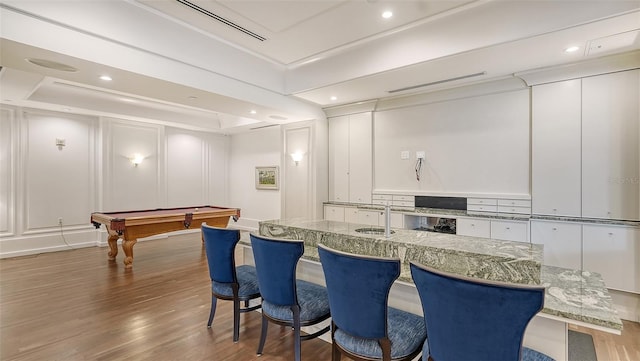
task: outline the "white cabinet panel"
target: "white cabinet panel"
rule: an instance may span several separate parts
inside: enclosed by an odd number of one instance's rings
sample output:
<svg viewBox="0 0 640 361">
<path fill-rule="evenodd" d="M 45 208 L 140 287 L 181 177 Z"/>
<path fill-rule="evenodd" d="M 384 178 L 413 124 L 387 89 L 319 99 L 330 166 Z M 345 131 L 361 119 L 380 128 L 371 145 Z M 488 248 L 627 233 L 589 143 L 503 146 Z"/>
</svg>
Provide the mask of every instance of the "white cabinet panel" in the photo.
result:
<svg viewBox="0 0 640 361">
<path fill-rule="evenodd" d="M 580 188 L 581 176 L 581 104 L 582 99 L 581 90 L 581 80 L 578 79 L 536 86 L 532 90 L 532 213 L 537 214 L 580 216 L 581 212 L 581 192 Z"/>
<path fill-rule="evenodd" d="M 331 118 L 329 122 L 329 199 L 335 201 L 370 204 L 372 201 L 371 197 L 372 185 L 372 127 L 371 112 Z"/>
<path fill-rule="evenodd" d="M 329 194 L 330 200 L 345 202 L 349 202 L 349 120 L 348 116 L 332 118 L 329 122 Z"/>
<path fill-rule="evenodd" d="M 638 104 L 640 97 L 640 70 L 635 70 L 586 78 L 582 80 L 583 107 L 582 118 L 583 151 L 582 158 L 582 217 L 601 218 L 635 220 L 640 220 L 640 130 L 640 112 Z"/>
<path fill-rule="evenodd" d="M 350 202 L 361 203 L 371 203 L 372 179 L 372 124 L 371 113 L 362 113 L 349 116 L 349 192 Z"/>
<path fill-rule="evenodd" d="M 325 205 L 324 208 L 324 219 L 327 220 L 344 222 L 345 218 L 345 208 L 340 206 L 335 206 Z"/>
<path fill-rule="evenodd" d="M 366 210 L 359 210 L 358 213 L 358 222 L 356 223 L 371 225 L 378 226 L 380 222 L 380 211 Z M 384 222 L 384 218 L 383 217 L 382 222 Z"/>
<path fill-rule="evenodd" d="M 528 222 L 514 221 L 497 221 L 491 220 L 491 238 L 493 239 L 513 241 L 528 242 Z"/>
<path fill-rule="evenodd" d="M 396 212 L 391 212 L 390 216 L 391 222 L 391 227 L 394 228 L 404 228 L 404 214 Z M 384 223 L 384 219 L 383 219 L 381 224 L 379 225 L 383 226 L 385 225 Z M 384 216 L 381 217 L 384 218 Z"/>
<path fill-rule="evenodd" d="M 537 221 L 531 221 L 531 243 L 540 244 L 544 245 L 543 264 L 559 267 L 575 269 L 582 269 L 582 225 L 578 223 L 568 223 Z"/>
<path fill-rule="evenodd" d="M 491 224 L 490 220 L 484 220 L 472 218 L 458 218 L 456 221 L 456 234 L 459 235 L 472 236 L 476 237 L 489 238 L 491 237 Z"/>
<path fill-rule="evenodd" d="M 344 215 L 345 219 L 345 222 L 350 223 L 358 223 L 359 217 L 359 212 L 357 208 L 355 207 L 345 207 Z"/>
<path fill-rule="evenodd" d="M 601 273 L 607 287 L 628 292 L 640 293 L 640 229 L 634 227 L 591 225 L 583 225 L 583 270 Z"/>
</svg>

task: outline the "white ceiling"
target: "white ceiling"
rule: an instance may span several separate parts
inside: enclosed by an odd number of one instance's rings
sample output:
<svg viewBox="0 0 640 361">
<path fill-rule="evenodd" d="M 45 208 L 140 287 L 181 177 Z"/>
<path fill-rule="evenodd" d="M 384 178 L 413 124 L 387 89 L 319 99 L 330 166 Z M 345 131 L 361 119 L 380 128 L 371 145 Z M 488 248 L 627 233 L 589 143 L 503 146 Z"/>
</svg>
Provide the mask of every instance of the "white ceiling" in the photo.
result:
<svg viewBox="0 0 640 361">
<path fill-rule="evenodd" d="M 535 0 L 478 1 L 286 0 L 189 0 L 109 0 L 85 2 L 70 0 L 0 1 L 0 100 L 7 104 L 102 115 L 185 126 L 195 129 L 231 133 L 268 125 L 317 118 L 321 108 L 367 100 L 406 95 L 510 77 L 529 70 L 574 63 L 640 48 L 640 1 L 602 0 L 539 1 Z M 76 67 L 78 72 L 66 72 L 39 67 L 23 60 L 28 57 L 53 60 Z M 259 40 L 215 19 L 213 15 L 264 38 Z M 96 77 L 106 72 L 115 80 L 107 84 Z M 564 53 L 564 49 L 572 44 L 581 48 L 575 53 Z M 394 16 L 384 20 L 380 14 L 389 9 Z"/>
</svg>

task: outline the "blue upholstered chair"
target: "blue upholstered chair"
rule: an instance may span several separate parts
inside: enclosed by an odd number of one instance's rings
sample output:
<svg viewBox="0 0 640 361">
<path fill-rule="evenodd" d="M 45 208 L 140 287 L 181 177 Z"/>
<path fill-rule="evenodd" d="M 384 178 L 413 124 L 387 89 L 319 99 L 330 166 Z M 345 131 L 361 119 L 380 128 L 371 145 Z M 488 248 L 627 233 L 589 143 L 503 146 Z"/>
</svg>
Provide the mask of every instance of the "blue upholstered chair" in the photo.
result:
<svg viewBox="0 0 640 361">
<path fill-rule="evenodd" d="M 471 360 L 478 361 L 554 361 L 550 357 L 522 346 L 524 332 L 530 320 L 543 308 L 545 292 L 544 287 L 495 282 L 446 273 L 419 264 L 411 263 L 410 267 L 413 279 L 421 299 L 427 330 L 429 337 L 423 348 L 423 361 Z"/>
<path fill-rule="evenodd" d="M 251 234 L 251 241 L 262 299 L 262 329 L 257 354 L 261 355 L 264 347 L 269 322 L 292 327 L 294 331 L 294 353 L 296 361 L 301 361 L 301 341 L 317 337 L 329 330 L 328 326 L 312 334 L 301 336 L 301 327 L 314 325 L 330 318 L 329 304 L 326 289 L 322 286 L 296 279 L 296 272 L 297 264 L 304 251 L 304 241 L 286 240 L 269 238 Z"/>
<path fill-rule="evenodd" d="M 256 272 L 254 266 L 244 265 L 236 267 L 234 254 L 236 245 L 240 239 L 240 232 L 236 230 L 212 227 L 203 224 L 201 228 L 208 263 L 211 282 L 212 294 L 211 309 L 207 327 L 210 328 L 216 311 L 217 299 L 233 300 L 234 316 L 233 341 L 237 342 L 239 338 L 239 323 L 240 313 L 252 311 L 261 307 L 259 304 L 249 308 L 249 300 L 260 298 Z M 240 307 L 240 301 L 244 301 L 244 308 Z"/>
<path fill-rule="evenodd" d="M 391 286 L 400 274 L 400 260 L 396 258 L 381 258 L 356 255 L 331 249 L 320 244 L 318 248 L 327 286 L 332 316 L 332 361 L 340 361 L 342 353 L 355 360 L 412 360 L 420 353 L 427 334 L 423 318 L 411 313 L 388 307 L 388 298 Z"/>
</svg>

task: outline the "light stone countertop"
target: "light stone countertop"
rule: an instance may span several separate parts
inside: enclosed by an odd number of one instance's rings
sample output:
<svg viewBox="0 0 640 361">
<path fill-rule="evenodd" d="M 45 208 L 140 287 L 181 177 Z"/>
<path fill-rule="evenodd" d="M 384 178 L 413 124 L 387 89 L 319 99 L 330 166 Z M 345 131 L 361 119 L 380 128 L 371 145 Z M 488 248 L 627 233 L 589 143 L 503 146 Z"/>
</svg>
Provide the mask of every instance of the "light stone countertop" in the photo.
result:
<svg viewBox="0 0 640 361">
<path fill-rule="evenodd" d="M 542 246 L 519 242 L 500 241 L 480 238 L 439 233 L 394 229 L 395 233 L 388 239 L 383 235 L 374 235 L 358 233 L 354 229 L 372 227 L 367 225 L 328 221 L 288 220 L 261 221 L 259 233 L 265 236 L 288 239 L 301 239 L 305 241 L 305 252 L 303 258 L 318 262 L 317 244 L 322 243 L 329 247 L 358 254 L 378 256 L 397 257 L 401 259 L 402 267 L 400 281 L 412 283 L 409 268 L 409 261 L 414 261 L 450 272 L 469 275 L 473 277 L 503 281 L 543 285 L 546 289 L 545 306 L 542 313 L 618 331 L 622 329 L 622 323 L 612 305 L 611 297 L 601 276 L 597 273 L 540 265 L 542 257 Z M 248 237 L 242 237 L 241 243 L 250 245 Z M 530 266 L 538 263 L 538 272 L 536 281 L 535 268 Z M 511 265 L 505 269 L 500 266 L 508 259 L 507 264 Z M 515 263 L 525 267 L 511 267 Z M 525 278 L 521 278 L 524 270 Z"/>
</svg>

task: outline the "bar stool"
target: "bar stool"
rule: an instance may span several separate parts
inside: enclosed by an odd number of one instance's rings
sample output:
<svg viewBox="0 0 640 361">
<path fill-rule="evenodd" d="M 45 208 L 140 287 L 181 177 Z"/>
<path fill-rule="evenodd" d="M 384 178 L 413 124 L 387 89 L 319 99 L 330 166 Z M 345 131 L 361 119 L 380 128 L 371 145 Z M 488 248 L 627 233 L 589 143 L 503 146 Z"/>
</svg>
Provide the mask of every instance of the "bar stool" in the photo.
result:
<svg viewBox="0 0 640 361">
<path fill-rule="evenodd" d="M 216 309 L 217 299 L 233 301 L 234 316 L 233 341 L 238 343 L 239 337 L 239 323 L 240 313 L 249 312 L 261 308 L 260 304 L 249 308 L 249 301 L 260 297 L 255 267 L 247 265 L 235 266 L 235 248 L 240 238 L 240 230 L 213 227 L 203 224 L 201 228 L 208 263 L 212 292 L 211 309 L 207 327 L 211 328 Z M 240 307 L 240 301 L 244 301 L 244 308 Z"/>
<path fill-rule="evenodd" d="M 355 360 L 412 360 L 420 353 L 427 334 L 423 318 L 411 313 L 388 307 L 388 298 L 390 289 L 393 283 L 400 275 L 400 259 L 394 258 L 368 257 L 337 251 L 320 244 L 318 248 L 321 262 L 325 276 L 332 316 L 332 361 L 340 361 L 342 353 Z"/>
<path fill-rule="evenodd" d="M 256 354 L 261 355 L 265 344 L 269 322 L 292 327 L 294 331 L 294 356 L 296 361 L 301 361 L 301 340 L 308 340 L 319 336 L 330 330 L 328 326 L 312 334 L 301 336 L 301 327 L 314 325 L 330 318 L 329 304 L 326 289 L 322 286 L 296 279 L 296 270 L 297 264 L 304 251 L 304 242 L 297 240 L 289 240 L 269 238 L 251 234 L 250 236 L 262 299 L 262 326 L 260 343 Z"/>
<path fill-rule="evenodd" d="M 530 321 L 543 307 L 545 291 L 544 287 L 496 282 L 457 275 L 444 272 L 412 262 L 410 269 L 421 300 L 429 339 L 424 344 L 422 361 L 459 360 L 490 361 L 554 361 L 550 357 L 534 350 L 522 347 L 525 329 Z"/>
</svg>

